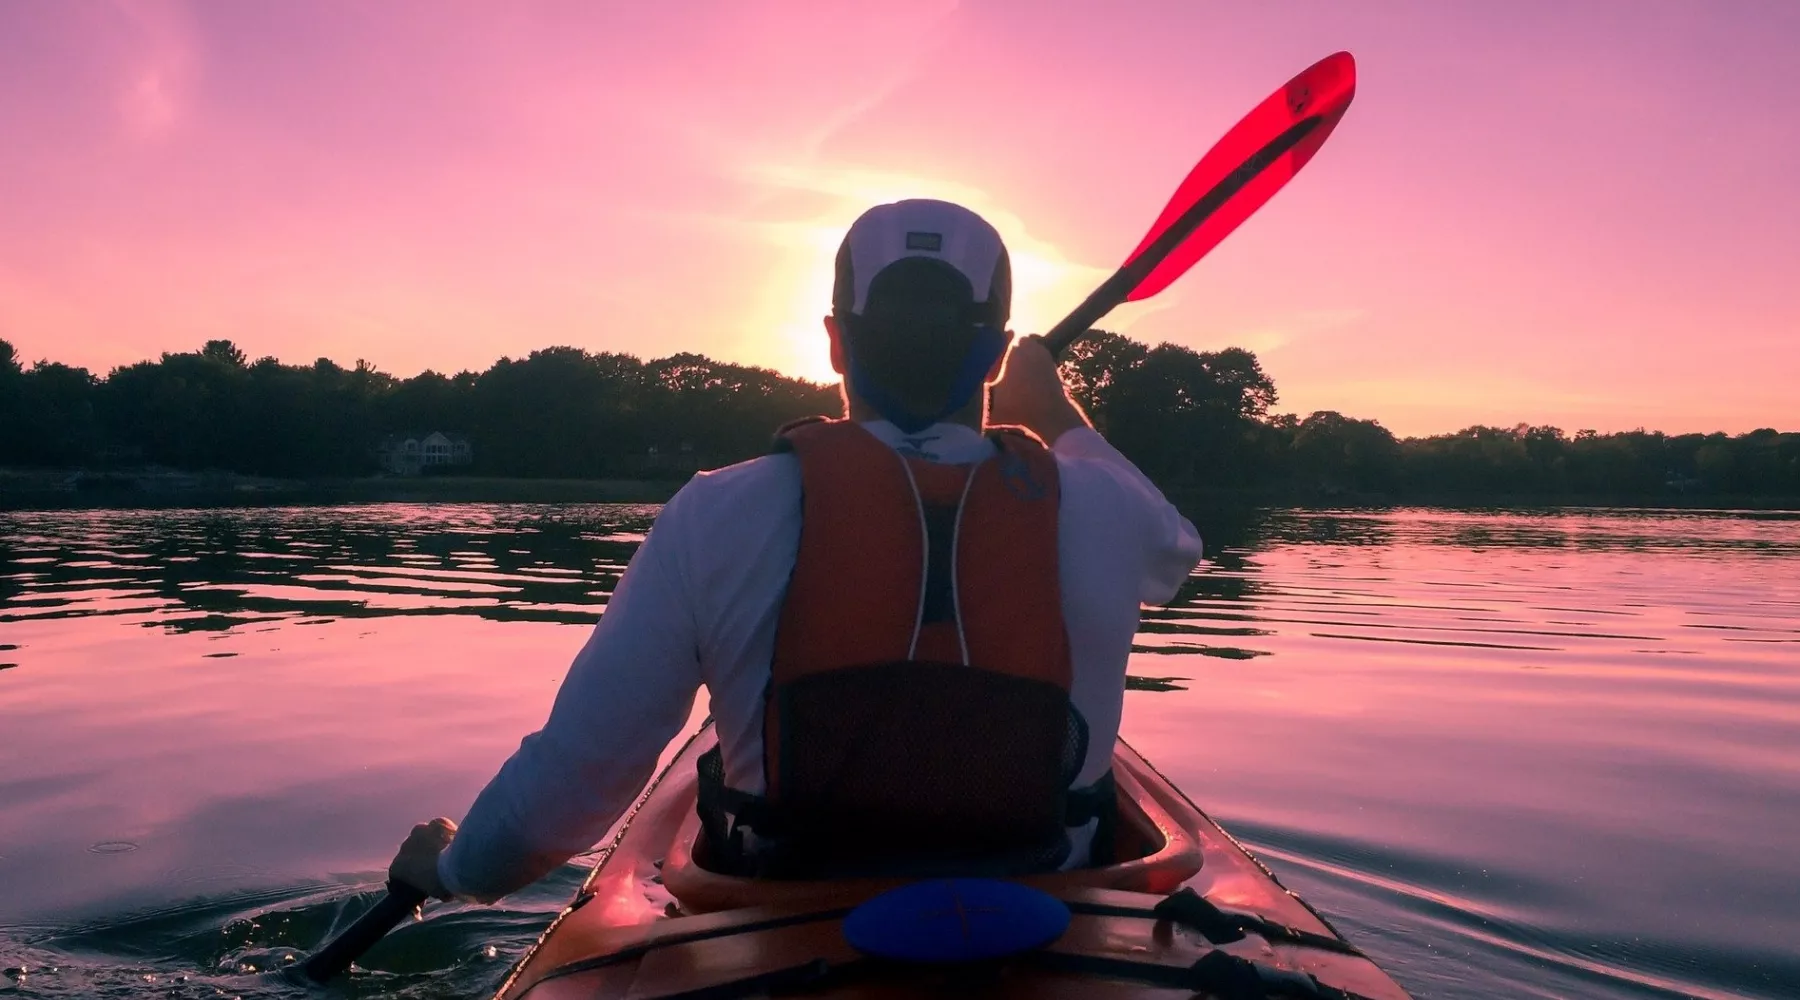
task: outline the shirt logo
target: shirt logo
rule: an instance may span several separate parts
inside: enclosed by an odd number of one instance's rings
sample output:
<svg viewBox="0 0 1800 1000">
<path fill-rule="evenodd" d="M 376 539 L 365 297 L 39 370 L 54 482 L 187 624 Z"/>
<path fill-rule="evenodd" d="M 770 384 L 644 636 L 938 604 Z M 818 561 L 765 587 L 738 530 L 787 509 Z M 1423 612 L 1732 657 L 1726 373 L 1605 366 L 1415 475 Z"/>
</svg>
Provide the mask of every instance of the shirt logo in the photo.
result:
<svg viewBox="0 0 1800 1000">
<path fill-rule="evenodd" d="M 930 459 L 936 459 L 936 453 L 925 449 L 926 445 L 936 441 L 940 435 L 933 434 L 927 435 L 903 437 L 900 443 L 896 446 L 896 450 L 906 456 Z"/>
<path fill-rule="evenodd" d="M 1001 457 L 999 469 L 1003 484 L 1009 492 L 1021 500 L 1032 501 L 1044 499 L 1048 493 L 1047 488 L 1033 477 L 1028 463 L 1017 455 L 1009 452 Z"/>
</svg>

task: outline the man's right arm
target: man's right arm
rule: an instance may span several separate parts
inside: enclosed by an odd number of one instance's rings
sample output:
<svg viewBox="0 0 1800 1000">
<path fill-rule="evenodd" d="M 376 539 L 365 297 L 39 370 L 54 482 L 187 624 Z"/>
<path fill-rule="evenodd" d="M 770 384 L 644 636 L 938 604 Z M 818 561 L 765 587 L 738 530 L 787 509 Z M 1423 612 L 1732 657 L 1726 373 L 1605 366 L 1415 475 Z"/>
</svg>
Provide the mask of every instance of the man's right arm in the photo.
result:
<svg viewBox="0 0 1800 1000">
<path fill-rule="evenodd" d="M 1107 505 L 1112 517 L 1129 522 L 1136 530 L 1130 533 L 1142 557 L 1138 596 L 1139 604 L 1162 605 L 1173 599 L 1204 553 L 1202 541 L 1194 526 L 1133 463 L 1091 428 L 1080 428 L 1060 436 L 1053 450 L 1060 462 L 1072 461 L 1103 470 L 1111 499 Z"/>
<path fill-rule="evenodd" d="M 994 385 L 990 422 L 1024 426 L 1051 447 L 1059 459 L 1090 463 L 1102 468 L 1113 485 L 1114 498 L 1108 509 L 1139 529 L 1133 533 L 1143 555 L 1143 575 L 1139 589 L 1140 603 L 1160 604 L 1172 599 L 1202 555 L 1202 542 L 1195 528 L 1139 469 L 1098 434 L 1063 386 L 1057 362 L 1038 337 L 1019 340 L 1009 355 L 1001 379 Z"/>
</svg>

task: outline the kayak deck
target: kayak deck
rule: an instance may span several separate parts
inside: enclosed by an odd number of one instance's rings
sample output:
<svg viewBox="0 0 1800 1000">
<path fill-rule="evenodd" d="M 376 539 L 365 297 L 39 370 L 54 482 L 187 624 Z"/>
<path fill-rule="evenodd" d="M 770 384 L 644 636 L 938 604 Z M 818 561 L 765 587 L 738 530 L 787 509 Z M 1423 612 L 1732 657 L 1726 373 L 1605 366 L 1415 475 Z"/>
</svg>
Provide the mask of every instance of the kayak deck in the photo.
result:
<svg viewBox="0 0 1800 1000">
<path fill-rule="evenodd" d="M 696 812 L 695 760 L 717 742 L 710 723 L 695 736 L 651 785 L 575 899 L 513 970 L 497 999 L 749 997 L 798 991 L 817 997 L 933 996 L 953 987 L 966 995 L 1055 997 L 1232 996 L 1223 986 L 1257 973 L 1269 981 L 1316 979 L 1326 990 L 1304 995 L 1406 1000 L 1407 994 L 1132 750 L 1122 739 L 1115 748 L 1114 771 L 1119 790 L 1118 862 L 1101 867 L 1017 879 L 1063 898 L 1074 914 L 1066 934 L 1044 951 L 984 967 L 901 967 L 866 960 L 845 942 L 840 923 L 848 910 L 901 880 L 779 881 L 746 879 L 709 872 L 693 855 L 701 834 Z"/>
</svg>

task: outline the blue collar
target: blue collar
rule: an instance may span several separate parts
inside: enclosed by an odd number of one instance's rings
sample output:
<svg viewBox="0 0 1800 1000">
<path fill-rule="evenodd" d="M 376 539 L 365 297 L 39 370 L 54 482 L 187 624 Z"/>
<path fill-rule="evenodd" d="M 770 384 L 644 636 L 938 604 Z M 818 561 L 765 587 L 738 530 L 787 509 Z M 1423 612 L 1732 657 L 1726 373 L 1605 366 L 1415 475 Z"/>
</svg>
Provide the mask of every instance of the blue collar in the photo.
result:
<svg viewBox="0 0 1800 1000">
<path fill-rule="evenodd" d="M 1004 330 L 985 324 L 979 327 L 975 340 L 962 362 L 944 407 L 935 414 L 916 414 L 902 405 L 872 379 L 852 352 L 848 376 L 855 392 L 886 419 L 907 434 L 917 434 L 965 406 L 984 385 L 986 375 L 1008 346 Z"/>
</svg>

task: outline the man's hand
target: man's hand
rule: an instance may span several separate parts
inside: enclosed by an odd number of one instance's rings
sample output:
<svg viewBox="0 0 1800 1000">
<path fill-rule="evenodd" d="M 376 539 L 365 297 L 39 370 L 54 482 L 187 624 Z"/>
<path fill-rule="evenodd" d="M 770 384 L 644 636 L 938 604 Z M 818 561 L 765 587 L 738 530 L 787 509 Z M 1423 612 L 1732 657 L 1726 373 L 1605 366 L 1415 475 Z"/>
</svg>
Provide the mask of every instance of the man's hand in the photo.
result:
<svg viewBox="0 0 1800 1000">
<path fill-rule="evenodd" d="M 1057 362 L 1037 335 L 1019 339 L 1009 354 L 1001 378 L 994 384 L 990 403 L 989 422 L 996 425 L 1018 425 L 1030 430 L 1047 444 L 1053 444 L 1065 431 L 1090 425 L 1078 406 L 1069 398 L 1061 381 Z"/>
<path fill-rule="evenodd" d="M 415 826 L 400 848 L 389 869 L 389 877 L 423 891 L 431 898 L 450 900 L 453 896 L 444 886 L 438 875 L 437 864 L 439 856 L 450 844 L 456 833 L 456 824 L 448 818 L 440 817 L 429 822 Z"/>
</svg>

